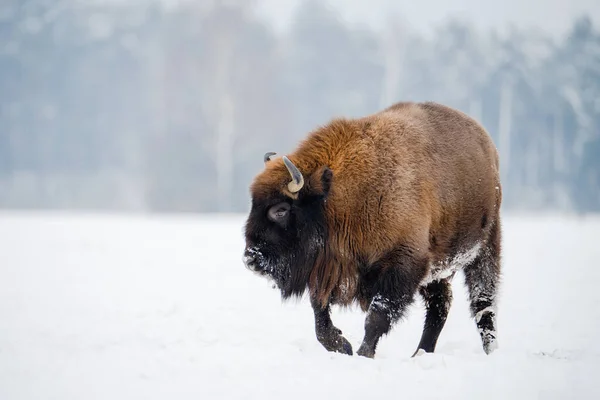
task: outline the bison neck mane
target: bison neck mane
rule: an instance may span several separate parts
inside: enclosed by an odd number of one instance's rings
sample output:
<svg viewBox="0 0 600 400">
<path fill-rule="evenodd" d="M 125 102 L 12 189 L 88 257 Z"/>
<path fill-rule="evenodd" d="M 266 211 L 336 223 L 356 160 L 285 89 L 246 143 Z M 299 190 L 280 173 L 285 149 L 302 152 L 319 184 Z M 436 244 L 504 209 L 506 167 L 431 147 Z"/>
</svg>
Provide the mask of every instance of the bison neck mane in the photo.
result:
<svg viewBox="0 0 600 400">
<path fill-rule="evenodd" d="M 291 255 L 281 267 L 271 273 L 272 278 L 276 281 L 284 300 L 293 296 L 301 297 L 308 288 L 313 300 L 319 303 L 324 307 L 328 304 L 349 305 L 355 298 L 357 283 L 357 268 L 356 261 L 345 255 L 339 254 L 338 248 L 334 246 L 325 226 L 320 226 L 314 231 L 309 233 L 301 239 L 299 246 L 300 251 Z"/>
<path fill-rule="evenodd" d="M 277 196 L 286 196 L 293 199 L 302 212 L 300 231 L 295 248 L 285 256 L 282 263 L 274 268 L 269 274 L 276 282 L 284 299 L 294 296 L 301 297 L 308 288 L 311 298 L 324 306 L 328 304 L 349 305 L 355 298 L 358 276 L 358 258 L 348 242 L 354 240 L 346 235 L 349 233 L 348 225 L 353 223 L 345 218 L 353 218 L 342 211 L 349 206 L 346 199 L 355 180 L 362 181 L 368 179 L 355 173 L 341 177 L 334 174 L 348 170 L 357 171 L 351 165 L 360 161 L 348 153 L 348 144 L 364 139 L 364 129 L 369 126 L 355 121 L 339 119 L 313 132 L 288 158 L 304 173 L 305 185 L 298 195 L 290 195 L 286 189 L 290 176 L 282 161 L 277 159 L 271 161 L 266 165 L 265 170 L 253 183 L 250 190 L 257 198 L 271 198 Z M 361 157 L 360 164 L 364 166 L 373 162 L 373 157 Z M 359 156 L 365 151 L 371 151 L 368 145 L 361 145 Z M 340 222 L 345 233 L 340 233 Z"/>
</svg>

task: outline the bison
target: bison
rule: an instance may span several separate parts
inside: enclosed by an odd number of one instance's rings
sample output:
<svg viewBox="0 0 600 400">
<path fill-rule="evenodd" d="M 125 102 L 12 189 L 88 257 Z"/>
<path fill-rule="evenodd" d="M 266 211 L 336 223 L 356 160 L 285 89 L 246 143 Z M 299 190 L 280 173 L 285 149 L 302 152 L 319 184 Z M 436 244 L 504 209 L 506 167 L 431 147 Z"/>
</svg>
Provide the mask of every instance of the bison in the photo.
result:
<svg viewBox="0 0 600 400">
<path fill-rule="evenodd" d="M 445 324 L 452 300 L 451 282 L 457 270 L 463 271 L 469 295 L 470 309 L 481 338 L 483 350 L 489 355 L 497 346 L 496 320 L 497 294 L 500 275 L 501 233 L 500 208 L 502 199 L 497 150 L 485 129 L 473 119 L 458 110 L 436 103 L 401 102 L 368 116 L 354 119 L 336 118 L 312 131 L 289 156 L 271 158 L 275 153 L 265 153 L 265 168 L 250 185 L 251 206 L 245 226 L 244 262 L 247 268 L 274 281 L 284 300 L 308 292 L 314 313 L 316 338 L 327 350 L 353 355 L 352 346 L 330 319 L 331 305 L 348 306 L 357 303 L 366 314 L 363 340 L 357 355 L 374 358 L 378 341 L 401 319 L 418 292 L 423 299 L 426 310 L 423 332 L 416 351 L 434 352 L 438 338 Z"/>
</svg>

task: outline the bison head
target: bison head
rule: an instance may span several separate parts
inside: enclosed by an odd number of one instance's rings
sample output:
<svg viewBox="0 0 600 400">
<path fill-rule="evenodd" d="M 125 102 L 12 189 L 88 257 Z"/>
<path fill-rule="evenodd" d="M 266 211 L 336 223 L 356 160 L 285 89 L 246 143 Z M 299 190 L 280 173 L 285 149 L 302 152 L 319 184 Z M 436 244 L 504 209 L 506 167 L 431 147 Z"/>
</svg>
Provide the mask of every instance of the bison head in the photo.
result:
<svg viewBox="0 0 600 400">
<path fill-rule="evenodd" d="M 265 158 L 265 170 L 257 176 L 251 188 L 251 209 L 245 227 L 246 248 L 244 254 L 244 262 L 247 268 L 261 275 L 273 279 L 285 298 L 295 295 L 300 296 L 307 287 L 312 269 L 318 258 L 323 256 L 327 234 L 325 214 L 325 203 L 332 183 L 332 171 L 325 166 L 312 167 L 307 163 L 303 163 L 304 175 L 296 165 L 285 156 L 274 160 L 269 159 L 275 153 L 266 153 Z"/>
</svg>

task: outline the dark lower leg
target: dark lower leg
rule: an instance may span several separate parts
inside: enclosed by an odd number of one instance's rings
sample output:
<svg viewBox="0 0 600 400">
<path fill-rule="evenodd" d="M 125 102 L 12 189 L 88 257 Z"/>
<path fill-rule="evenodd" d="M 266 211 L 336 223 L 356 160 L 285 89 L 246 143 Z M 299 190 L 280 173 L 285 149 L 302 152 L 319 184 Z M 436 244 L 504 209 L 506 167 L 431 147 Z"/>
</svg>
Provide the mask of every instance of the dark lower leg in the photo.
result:
<svg viewBox="0 0 600 400">
<path fill-rule="evenodd" d="M 470 307 L 472 316 L 475 320 L 482 342 L 483 348 L 486 354 L 489 354 L 497 348 L 496 301 L 500 273 L 499 256 L 499 233 L 494 229 L 489 241 L 477 259 L 469 266 L 465 270 L 465 280 L 469 293 Z"/>
<path fill-rule="evenodd" d="M 365 333 L 363 341 L 357 353 L 359 355 L 372 358 L 374 357 L 377 345 L 381 337 L 388 333 L 393 324 L 399 319 L 402 313 L 403 309 L 401 302 L 396 300 L 391 300 L 380 295 L 376 295 L 371 303 L 365 321 Z"/>
<path fill-rule="evenodd" d="M 495 308 L 485 308 L 475 314 L 476 323 L 482 342 L 483 348 L 486 354 L 489 354 L 498 348 L 497 342 L 496 321 L 496 312 Z"/>
<path fill-rule="evenodd" d="M 424 287 L 420 288 L 420 293 L 424 301 L 426 309 L 426 313 L 423 332 L 418 347 L 413 356 L 421 349 L 429 353 L 434 352 L 439 336 L 445 324 L 452 301 L 452 292 L 449 280 L 443 280 L 441 281 L 433 282 Z"/>
<path fill-rule="evenodd" d="M 381 337 L 389 332 L 393 325 L 401 318 L 407 307 L 413 300 L 414 295 L 426 271 L 427 259 L 423 258 L 417 258 L 413 248 L 406 246 L 401 246 L 384 256 L 376 265 L 372 266 L 371 271 L 380 271 L 376 276 L 370 278 L 373 282 L 364 282 L 372 296 L 365 321 L 365 334 L 357 355 L 373 358 L 378 344 Z"/>
<path fill-rule="evenodd" d="M 469 290 L 469 295 L 471 315 L 474 319 L 481 338 L 484 351 L 489 354 L 496 349 L 497 345 L 496 341 L 497 337 L 496 332 L 496 289 L 497 279 L 494 275 L 489 273 L 489 268 L 486 260 L 482 260 L 465 270 L 466 283 Z"/>
<path fill-rule="evenodd" d="M 348 341 L 341 335 L 342 331 L 334 326 L 330 317 L 330 307 L 328 306 L 324 308 L 319 305 L 315 302 L 312 302 L 315 320 L 315 330 L 318 341 L 329 351 L 339 352 L 345 354 L 352 355 L 352 347 Z"/>
</svg>

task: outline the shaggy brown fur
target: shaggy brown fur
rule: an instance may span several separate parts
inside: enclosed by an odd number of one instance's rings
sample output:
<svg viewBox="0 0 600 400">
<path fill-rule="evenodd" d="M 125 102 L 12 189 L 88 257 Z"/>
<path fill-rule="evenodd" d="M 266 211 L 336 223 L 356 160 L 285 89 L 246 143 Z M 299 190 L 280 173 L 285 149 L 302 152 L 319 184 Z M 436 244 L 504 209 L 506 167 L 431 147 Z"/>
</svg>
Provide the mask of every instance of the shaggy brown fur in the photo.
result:
<svg viewBox="0 0 600 400">
<path fill-rule="evenodd" d="M 257 176 L 251 186 L 253 204 L 267 203 L 273 199 L 296 201 L 303 196 L 327 193 L 323 208 L 327 236 L 323 247 L 317 255 L 307 283 L 314 302 L 324 308 L 333 303 L 345 306 L 357 300 L 365 312 L 374 298 L 361 295 L 360 281 L 371 266 L 380 264 L 379 275 L 387 268 L 395 268 L 393 262 L 384 262 L 386 256 L 398 249 L 405 249 L 414 263 L 412 275 L 420 283 L 429 273 L 432 266 L 440 266 L 466 248 L 476 243 L 486 243 L 493 232 L 497 255 L 493 261 L 494 276 L 499 275 L 499 255 L 500 251 L 499 214 L 501 203 L 498 154 L 492 141 L 482 126 L 461 112 L 435 103 L 399 103 L 378 113 L 358 119 L 336 119 L 312 132 L 288 157 L 303 174 L 306 183 L 300 192 L 293 194 L 287 190 L 290 174 L 280 158 L 275 158 L 265 164 L 265 170 Z M 332 180 L 322 179 L 328 168 L 332 173 Z"/>
<path fill-rule="evenodd" d="M 495 147 L 485 130 L 476 122 L 458 111 L 432 103 L 421 104 L 399 103 L 377 114 L 356 120 L 338 119 L 312 133 L 289 158 L 310 180 L 304 190 L 320 190 L 322 167 L 327 166 L 332 170 L 335 181 L 327 202 L 327 220 L 329 228 L 328 259 L 313 272 L 311 290 L 318 276 L 322 283 L 316 293 L 322 304 L 326 304 L 333 291 L 347 285 L 346 295 L 338 297 L 344 305 L 353 300 L 357 277 L 356 260 L 365 256 L 370 264 L 398 245 L 410 246 L 433 263 L 444 261 L 453 246 L 481 236 L 481 227 L 488 234 L 489 227 L 496 221 L 501 202 L 498 157 Z M 286 188 L 291 176 L 280 159 L 273 159 L 250 187 L 254 198 L 269 197 L 276 191 L 293 198 Z M 457 230 L 467 236 L 457 239 Z"/>
</svg>

